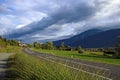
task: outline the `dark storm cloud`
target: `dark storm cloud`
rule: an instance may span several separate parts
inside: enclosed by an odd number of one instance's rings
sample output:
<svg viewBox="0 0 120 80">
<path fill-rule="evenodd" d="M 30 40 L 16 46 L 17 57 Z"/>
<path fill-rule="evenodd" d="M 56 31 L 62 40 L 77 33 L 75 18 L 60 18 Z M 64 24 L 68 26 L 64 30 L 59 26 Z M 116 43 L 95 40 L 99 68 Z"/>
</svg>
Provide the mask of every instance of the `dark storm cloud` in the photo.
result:
<svg viewBox="0 0 120 80">
<path fill-rule="evenodd" d="M 69 38 L 66 36 L 70 36 L 69 37 L 80 33 L 85 31 L 89 29 L 97 28 L 110 29 L 115 28 L 119 28 L 120 22 L 120 1 L 118 0 L 50 0 L 52 1 L 46 0 L 10 0 L 5 2 L 8 2 L 6 3 L 2 3 L 4 4 L 0 5 L 0 24 L 2 23 L 4 25 L 0 25 L 1 29 L 0 32 L 0 34 L 4 34 L 6 37 L 18 39 L 31 42 L 32 41 L 39 41 L 44 42 L 42 41 L 57 40 L 63 38 Z M 11 9 L 13 14 L 10 15 L 10 13 Z M 24 8 L 22 7 L 20 6 L 24 6 Z M 3 14 L 6 13 L 8 14 Z M 2 12 L 2 16 L 1 14 Z"/>
<path fill-rule="evenodd" d="M 55 24 L 63 24 L 67 23 L 76 22 L 88 19 L 96 12 L 96 9 L 92 6 L 91 6 L 86 3 L 79 3 L 72 5 L 72 2 L 71 5 L 65 5 L 59 6 L 61 7 L 57 10 L 48 15 L 48 17 L 44 18 L 41 20 L 37 22 L 34 22 L 24 27 L 13 32 L 8 35 L 9 37 L 18 38 L 22 36 L 29 35 L 34 33 L 39 32 L 45 29 L 50 26 L 54 25 Z M 53 31 L 54 33 L 54 30 Z"/>
<path fill-rule="evenodd" d="M 60 21 L 62 23 L 66 23 L 75 22 L 87 19 L 93 15 L 95 11 L 95 8 L 92 7 L 85 4 L 80 5 L 80 4 L 76 6 L 66 7 L 61 7 L 59 11 L 55 13 L 51 16 L 54 20 Z"/>
</svg>

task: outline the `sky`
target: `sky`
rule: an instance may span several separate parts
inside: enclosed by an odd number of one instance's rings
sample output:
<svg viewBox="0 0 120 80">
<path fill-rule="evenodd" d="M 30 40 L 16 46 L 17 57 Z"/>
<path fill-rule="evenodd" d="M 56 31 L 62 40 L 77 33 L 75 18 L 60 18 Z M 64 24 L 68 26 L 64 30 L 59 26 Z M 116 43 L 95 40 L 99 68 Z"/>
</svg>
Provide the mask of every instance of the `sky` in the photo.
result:
<svg viewBox="0 0 120 80">
<path fill-rule="evenodd" d="M 51 41 L 68 38 L 83 32 L 87 30 L 96 28 L 101 29 L 105 29 L 120 28 L 120 0 L 0 0 L 0 35 L 4 36 L 5 37 L 13 39 L 17 39 L 26 42 L 31 42 L 38 41 L 42 43 L 42 42 Z"/>
</svg>

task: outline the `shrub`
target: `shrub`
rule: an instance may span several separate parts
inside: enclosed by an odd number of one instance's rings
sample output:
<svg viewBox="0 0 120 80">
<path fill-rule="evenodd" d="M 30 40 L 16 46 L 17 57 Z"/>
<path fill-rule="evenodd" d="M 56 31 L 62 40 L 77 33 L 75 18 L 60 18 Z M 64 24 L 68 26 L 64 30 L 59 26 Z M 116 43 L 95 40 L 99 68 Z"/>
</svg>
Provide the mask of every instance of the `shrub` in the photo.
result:
<svg viewBox="0 0 120 80">
<path fill-rule="evenodd" d="M 81 46 L 79 46 L 75 49 L 79 52 L 77 53 L 84 53 L 83 48 L 82 50 Z"/>
<path fill-rule="evenodd" d="M 83 50 L 79 50 L 78 53 L 84 53 L 84 51 Z"/>
<path fill-rule="evenodd" d="M 114 57 L 116 58 L 120 58 L 120 35 L 118 38 L 118 42 L 116 47 Z"/>
</svg>

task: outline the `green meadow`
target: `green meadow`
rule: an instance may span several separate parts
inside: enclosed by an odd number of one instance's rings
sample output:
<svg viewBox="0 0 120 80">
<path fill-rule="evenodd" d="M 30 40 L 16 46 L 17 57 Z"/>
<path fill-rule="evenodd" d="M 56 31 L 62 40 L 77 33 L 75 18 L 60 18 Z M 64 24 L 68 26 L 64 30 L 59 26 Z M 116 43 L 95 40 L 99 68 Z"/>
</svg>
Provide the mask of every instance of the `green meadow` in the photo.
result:
<svg viewBox="0 0 120 80">
<path fill-rule="evenodd" d="M 103 56 L 103 52 L 90 52 L 78 53 L 78 51 L 67 51 L 53 50 L 49 50 L 39 49 L 31 48 L 31 50 L 34 50 L 40 52 L 47 53 L 60 56 L 71 58 L 74 58 L 84 60 L 96 62 L 104 63 L 116 65 L 120 65 L 120 59 L 116 59 L 110 56 Z"/>
</svg>

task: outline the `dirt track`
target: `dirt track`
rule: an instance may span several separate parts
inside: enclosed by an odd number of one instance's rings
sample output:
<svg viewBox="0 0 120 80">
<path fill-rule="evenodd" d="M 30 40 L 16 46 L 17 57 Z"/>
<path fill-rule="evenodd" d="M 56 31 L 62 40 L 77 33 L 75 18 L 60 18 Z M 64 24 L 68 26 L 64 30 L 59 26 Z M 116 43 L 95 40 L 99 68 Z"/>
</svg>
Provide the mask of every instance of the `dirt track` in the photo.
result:
<svg viewBox="0 0 120 80">
<path fill-rule="evenodd" d="M 26 48 L 24 48 L 23 51 L 27 53 L 36 57 L 41 58 L 48 60 L 53 61 L 64 64 L 71 67 L 76 68 L 74 69 L 79 69 L 79 68 L 86 72 L 98 75 L 99 76 L 100 74 L 100 78 L 102 75 L 103 79 L 105 76 L 105 80 L 111 80 L 109 79 L 116 80 L 120 80 L 120 66 L 113 65 L 101 63 L 87 61 L 78 59 L 68 58 L 54 55 L 50 54 L 42 53 L 30 50 Z M 96 73 L 96 70 L 99 70 L 97 71 Z M 97 73 L 98 71 L 100 72 L 98 73 Z"/>
</svg>

